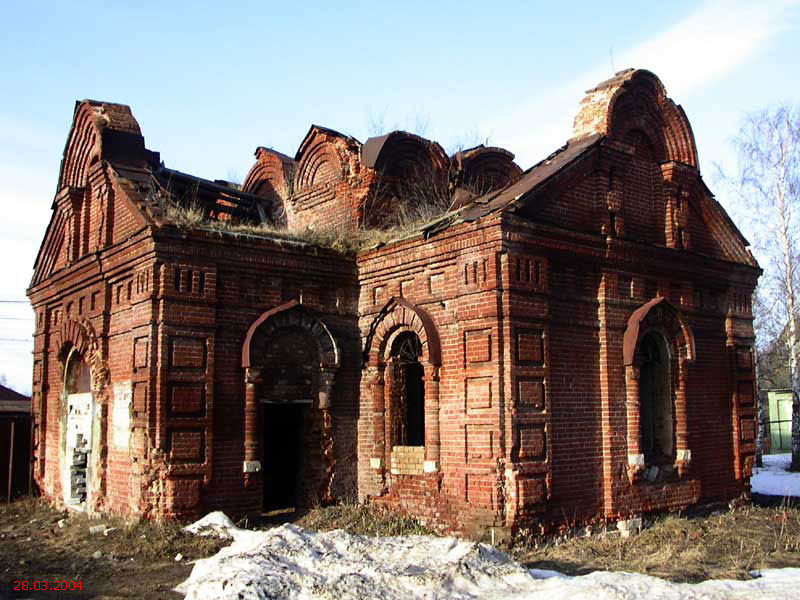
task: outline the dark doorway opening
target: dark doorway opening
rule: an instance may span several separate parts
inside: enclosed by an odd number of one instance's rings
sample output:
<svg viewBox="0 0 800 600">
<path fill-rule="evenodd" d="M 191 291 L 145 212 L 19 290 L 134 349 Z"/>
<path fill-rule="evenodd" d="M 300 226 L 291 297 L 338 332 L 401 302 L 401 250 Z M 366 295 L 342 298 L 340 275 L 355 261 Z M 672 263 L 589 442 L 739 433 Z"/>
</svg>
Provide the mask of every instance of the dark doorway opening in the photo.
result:
<svg viewBox="0 0 800 600">
<path fill-rule="evenodd" d="M 423 367 L 418 361 L 410 364 L 403 365 L 405 382 L 406 406 L 406 421 L 407 425 L 405 446 L 424 446 L 424 394 Z"/>
<path fill-rule="evenodd" d="M 296 510 L 299 504 L 304 469 L 303 458 L 303 445 L 305 416 L 308 405 L 296 403 L 292 404 L 268 404 L 263 405 L 263 446 L 264 452 L 263 471 L 263 511 L 268 512 Z"/>
<path fill-rule="evenodd" d="M 643 358 L 640 374 L 641 447 L 646 465 L 666 466 L 674 463 L 674 419 L 673 400 L 670 371 L 670 355 L 664 336 L 651 331 L 642 340 L 641 351 Z"/>
</svg>

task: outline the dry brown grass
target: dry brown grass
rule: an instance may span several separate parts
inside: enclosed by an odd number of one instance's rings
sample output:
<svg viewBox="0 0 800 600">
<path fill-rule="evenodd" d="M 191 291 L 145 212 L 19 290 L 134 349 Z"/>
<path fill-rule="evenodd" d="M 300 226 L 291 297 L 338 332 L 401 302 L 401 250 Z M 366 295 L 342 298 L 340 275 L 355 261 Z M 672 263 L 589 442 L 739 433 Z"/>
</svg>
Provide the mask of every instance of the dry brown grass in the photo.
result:
<svg viewBox="0 0 800 600">
<path fill-rule="evenodd" d="M 749 506 L 737 510 L 687 517 L 670 515 L 657 518 L 640 534 L 624 539 L 616 531 L 606 534 L 545 541 L 521 540 L 513 549 L 514 557 L 531 567 L 551 569 L 574 575 L 600 570 L 637 572 L 679 582 L 696 582 L 708 579 L 748 579 L 750 571 L 763 568 L 800 567 L 800 511 L 796 508 L 765 508 Z"/>
<path fill-rule="evenodd" d="M 346 502 L 341 504 L 313 509 L 296 521 L 299 526 L 309 529 L 324 531 L 339 529 L 355 534 L 368 536 L 427 535 L 435 535 L 432 531 L 421 525 L 418 521 L 381 510 L 379 507 L 351 502 Z"/>
<path fill-rule="evenodd" d="M 235 237 L 249 237 L 269 239 L 276 242 L 297 243 L 327 248 L 348 256 L 352 256 L 361 251 L 394 241 L 398 241 L 419 235 L 424 227 L 448 217 L 439 213 L 419 212 L 401 219 L 391 227 L 382 229 L 365 227 L 350 230 L 339 227 L 324 227 L 312 229 L 292 230 L 266 223 L 253 223 L 211 219 L 207 216 L 203 207 L 197 203 L 182 204 L 162 195 L 152 197 L 162 208 L 165 221 L 181 229 L 190 230 L 200 230 Z"/>
</svg>

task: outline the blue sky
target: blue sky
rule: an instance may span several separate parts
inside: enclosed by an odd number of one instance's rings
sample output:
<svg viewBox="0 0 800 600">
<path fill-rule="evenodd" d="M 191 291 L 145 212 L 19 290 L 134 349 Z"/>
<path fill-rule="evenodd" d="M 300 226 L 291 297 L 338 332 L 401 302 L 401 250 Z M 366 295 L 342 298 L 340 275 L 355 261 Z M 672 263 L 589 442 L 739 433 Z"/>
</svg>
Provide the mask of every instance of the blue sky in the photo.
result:
<svg viewBox="0 0 800 600">
<path fill-rule="evenodd" d="M 159 151 L 168 166 L 209 178 L 242 179 L 251 165 L 255 146 L 266 145 L 292 155 L 312 122 L 366 139 L 377 122 L 388 128 L 424 129 L 424 134 L 448 148 L 479 139 L 510 149 L 525 169 L 563 143 L 570 135 L 572 120 L 584 90 L 628 66 L 652 69 L 663 81 L 670 96 L 684 108 L 695 132 L 702 169 L 713 190 L 712 164 L 735 167 L 729 143 L 745 113 L 783 101 L 800 101 L 800 1 L 762 2 L 502 2 L 302 3 L 230 2 L 222 11 L 219 3 L 193 2 L 80 3 L 4 2 L 0 27 L 0 63 L 3 75 L 0 99 L 0 199 L 4 209 L 0 227 L 3 283 L 0 300 L 23 300 L 36 253 L 48 221 L 61 157 L 76 99 L 91 98 L 130 104 L 151 149 Z M 30 340 L 33 319 L 27 305 L 0 302 L 0 372 L 15 389 L 30 391 L 30 343 L 7 340 Z M 732 202 L 718 189 L 718 198 L 732 210 Z"/>
</svg>

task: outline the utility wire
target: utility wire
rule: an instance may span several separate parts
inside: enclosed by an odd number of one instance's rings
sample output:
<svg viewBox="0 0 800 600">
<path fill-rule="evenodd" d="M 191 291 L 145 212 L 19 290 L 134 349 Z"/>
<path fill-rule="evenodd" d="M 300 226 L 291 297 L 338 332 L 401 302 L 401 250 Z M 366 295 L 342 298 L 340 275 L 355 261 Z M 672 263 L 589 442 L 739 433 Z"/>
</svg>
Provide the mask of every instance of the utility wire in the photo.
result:
<svg viewBox="0 0 800 600">
<path fill-rule="evenodd" d="M 31 342 L 34 340 L 30 339 L 10 338 L 0 338 L 0 341 L 13 342 Z"/>
</svg>

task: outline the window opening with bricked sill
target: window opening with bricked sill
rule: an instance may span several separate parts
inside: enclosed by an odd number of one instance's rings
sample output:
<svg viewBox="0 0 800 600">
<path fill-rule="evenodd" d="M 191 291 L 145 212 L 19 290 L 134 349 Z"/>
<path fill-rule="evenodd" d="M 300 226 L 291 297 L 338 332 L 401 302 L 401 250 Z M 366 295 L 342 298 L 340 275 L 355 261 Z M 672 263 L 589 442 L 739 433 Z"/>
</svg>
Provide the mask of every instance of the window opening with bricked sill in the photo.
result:
<svg viewBox="0 0 800 600">
<path fill-rule="evenodd" d="M 392 377 L 390 411 L 391 437 L 391 470 L 393 474 L 421 474 L 424 469 L 425 454 L 424 450 L 425 438 L 425 406 L 424 369 L 418 360 L 422 353 L 420 338 L 414 332 L 404 332 L 397 337 L 392 345 L 389 362 Z"/>
</svg>

